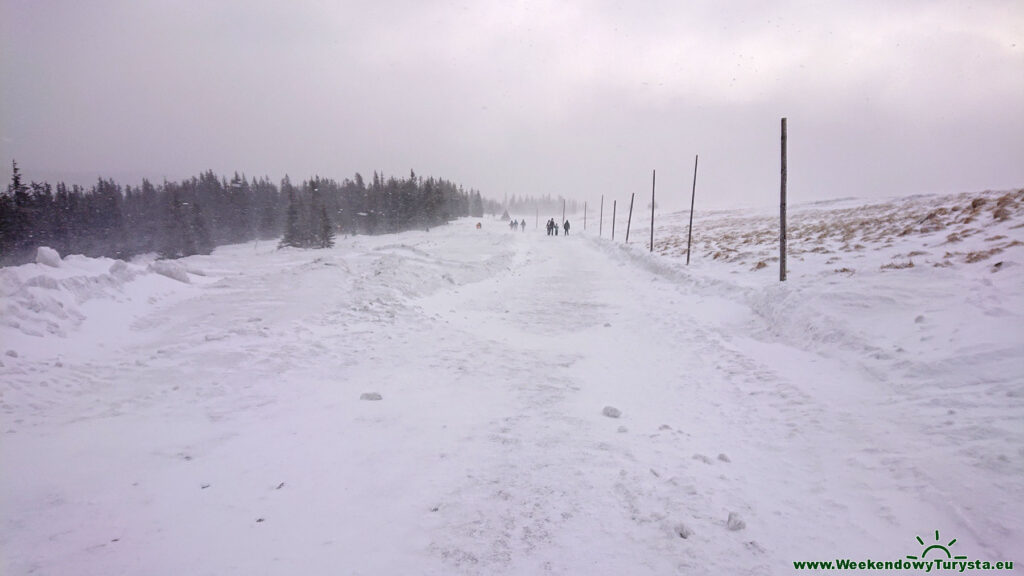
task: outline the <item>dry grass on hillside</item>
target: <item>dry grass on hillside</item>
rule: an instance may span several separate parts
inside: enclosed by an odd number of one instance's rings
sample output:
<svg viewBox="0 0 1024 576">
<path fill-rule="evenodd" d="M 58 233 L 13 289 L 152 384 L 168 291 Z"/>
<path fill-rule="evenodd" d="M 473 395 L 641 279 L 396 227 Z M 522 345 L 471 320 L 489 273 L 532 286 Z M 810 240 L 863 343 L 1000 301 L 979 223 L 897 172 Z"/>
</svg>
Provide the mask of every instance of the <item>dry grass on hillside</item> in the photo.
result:
<svg viewBox="0 0 1024 576">
<path fill-rule="evenodd" d="M 798 261 L 818 255 L 824 256 L 827 266 L 859 258 L 873 251 L 891 251 L 889 261 L 879 267 L 885 270 L 898 270 L 925 265 L 945 267 L 959 263 L 974 264 L 988 260 L 1010 248 L 1024 244 L 1024 189 L 1010 192 L 987 192 L 933 197 L 918 196 L 848 208 L 833 208 L 810 205 L 792 209 L 788 219 L 788 258 Z M 694 254 L 701 258 L 742 265 L 755 271 L 778 262 L 778 219 L 774 216 L 741 216 L 733 214 L 699 217 L 694 230 Z M 670 226 L 669 236 L 655 244 L 656 251 L 676 257 L 686 252 L 686 226 Z M 853 274 L 854 268 L 836 265 L 835 272 Z"/>
</svg>

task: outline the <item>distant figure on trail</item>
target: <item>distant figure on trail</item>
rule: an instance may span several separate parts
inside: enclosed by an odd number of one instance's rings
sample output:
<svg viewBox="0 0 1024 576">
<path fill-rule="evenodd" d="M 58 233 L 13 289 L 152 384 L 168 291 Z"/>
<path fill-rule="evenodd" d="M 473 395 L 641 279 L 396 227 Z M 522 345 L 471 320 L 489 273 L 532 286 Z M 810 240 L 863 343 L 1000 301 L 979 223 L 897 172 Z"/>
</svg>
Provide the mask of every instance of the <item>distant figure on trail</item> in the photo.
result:
<svg viewBox="0 0 1024 576">
<path fill-rule="evenodd" d="M 568 236 L 570 228 L 570 224 L 568 220 L 566 220 L 563 225 L 564 229 L 565 235 Z"/>
<path fill-rule="evenodd" d="M 546 224 L 547 235 L 549 236 L 553 235 L 553 220 L 549 219 Z"/>
<path fill-rule="evenodd" d="M 482 228 L 482 224 L 479 222 L 477 222 L 476 225 L 476 229 L 478 229 L 478 230 Z"/>
<path fill-rule="evenodd" d="M 526 226 L 526 222 L 524 218 L 521 222 L 521 227 L 524 232 L 525 232 Z"/>
</svg>

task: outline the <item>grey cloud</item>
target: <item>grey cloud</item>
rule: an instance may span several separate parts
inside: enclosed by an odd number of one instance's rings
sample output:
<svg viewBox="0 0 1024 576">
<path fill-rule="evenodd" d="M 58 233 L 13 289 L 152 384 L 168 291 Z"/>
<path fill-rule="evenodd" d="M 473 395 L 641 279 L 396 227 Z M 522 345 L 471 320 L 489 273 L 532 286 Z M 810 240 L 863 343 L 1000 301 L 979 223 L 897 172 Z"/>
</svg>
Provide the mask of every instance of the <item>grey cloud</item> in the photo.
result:
<svg viewBox="0 0 1024 576">
<path fill-rule="evenodd" d="M 499 199 L 506 193 L 548 193 L 591 198 L 647 190 L 651 168 L 657 168 L 668 206 L 684 206 L 694 154 L 701 153 L 701 190 L 707 206 L 771 202 L 778 182 L 778 118 L 789 117 L 791 137 L 791 195 L 795 198 L 892 195 L 1024 185 L 1024 53 L 1024 12 L 1016 2 L 871 2 L 850 3 L 759 2 L 362 2 L 334 3 L 236 2 L 30 2 L 5 4 L 2 27 L 0 142 L 6 179 L 13 156 L 31 179 L 61 174 L 145 174 L 181 178 L 208 169 L 301 178 L 316 173 L 340 178 L 377 169 L 400 175 L 411 169 L 454 179 Z"/>
</svg>

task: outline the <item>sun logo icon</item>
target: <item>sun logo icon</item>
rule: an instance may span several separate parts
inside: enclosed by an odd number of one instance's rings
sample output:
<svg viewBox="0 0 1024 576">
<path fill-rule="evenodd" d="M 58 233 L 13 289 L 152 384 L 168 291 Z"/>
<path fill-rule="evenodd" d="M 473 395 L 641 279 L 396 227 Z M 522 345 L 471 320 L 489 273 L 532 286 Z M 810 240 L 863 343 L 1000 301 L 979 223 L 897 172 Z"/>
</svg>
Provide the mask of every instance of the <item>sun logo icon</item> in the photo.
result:
<svg viewBox="0 0 1024 576">
<path fill-rule="evenodd" d="M 908 555 L 907 559 L 917 560 L 919 559 L 924 560 L 929 552 L 935 550 L 945 554 L 946 558 L 949 558 L 957 560 L 966 560 L 968 556 L 953 556 L 948 548 L 953 546 L 958 541 L 954 538 L 944 545 L 938 543 L 940 540 L 939 530 L 935 530 L 935 544 L 927 546 L 920 536 L 915 537 L 921 546 L 926 546 L 920 557 L 916 556 Z"/>
</svg>

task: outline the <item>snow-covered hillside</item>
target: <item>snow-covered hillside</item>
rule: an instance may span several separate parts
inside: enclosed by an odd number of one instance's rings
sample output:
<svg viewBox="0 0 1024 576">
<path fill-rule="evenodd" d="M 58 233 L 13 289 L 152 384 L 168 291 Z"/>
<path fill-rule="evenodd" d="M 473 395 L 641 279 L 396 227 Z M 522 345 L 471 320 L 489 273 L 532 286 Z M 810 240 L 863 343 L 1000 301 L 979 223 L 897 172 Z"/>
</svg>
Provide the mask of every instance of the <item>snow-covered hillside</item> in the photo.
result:
<svg viewBox="0 0 1024 576">
<path fill-rule="evenodd" d="M 500 222 L 467 220 L 426 232 L 342 239 L 330 251 L 277 250 L 274 243 L 250 243 L 176 261 L 90 259 L 42 252 L 39 263 L 0 270 L 0 574 L 789 574 L 799 560 L 897 559 L 922 552 L 916 538 L 938 531 L 972 560 L 1018 560 L 1024 525 L 1024 192 L 912 198 L 869 204 L 854 200 L 791 206 L 789 282 L 777 282 L 775 213 L 751 211 L 697 213 L 691 266 L 684 266 L 687 213 L 660 216 L 654 255 L 647 252 L 644 225 L 633 228 L 629 246 L 578 225 L 569 237 L 547 237 L 542 228 L 513 233 Z"/>
</svg>

